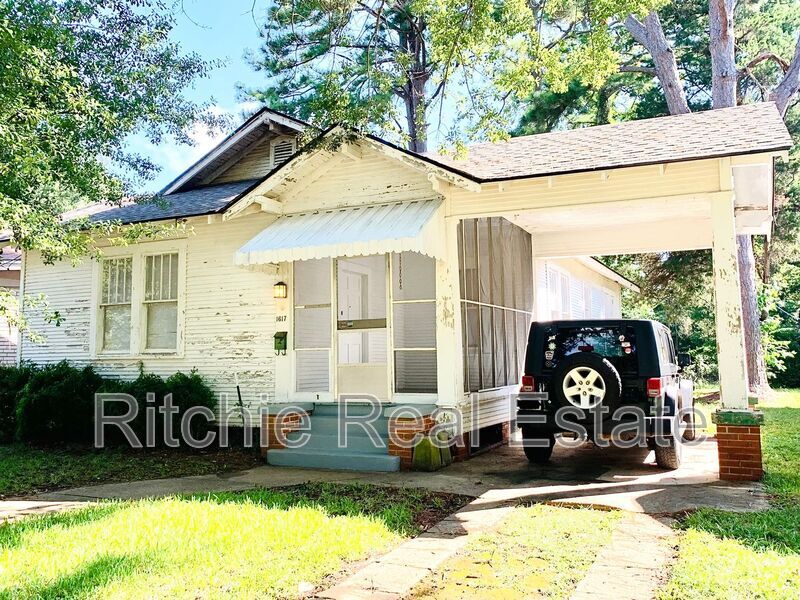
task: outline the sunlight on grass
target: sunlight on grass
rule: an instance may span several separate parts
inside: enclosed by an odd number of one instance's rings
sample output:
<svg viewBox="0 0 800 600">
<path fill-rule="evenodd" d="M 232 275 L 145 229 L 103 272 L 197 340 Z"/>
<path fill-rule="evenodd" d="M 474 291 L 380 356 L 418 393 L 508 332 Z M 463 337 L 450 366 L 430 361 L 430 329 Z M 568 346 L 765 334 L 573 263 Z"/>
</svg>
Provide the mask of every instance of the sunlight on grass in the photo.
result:
<svg viewBox="0 0 800 600">
<path fill-rule="evenodd" d="M 534 597 L 567 598 L 593 562 L 598 551 L 610 541 L 613 526 L 620 517 L 620 513 L 583 509 L 574 509 L 540 505 L 517 508 L 496 532 L 485 534 L 469 544 L 465 550 L 446 562 L 444 566 L 425 581 L 412 593 L 412 598 L 423 599 L 449 600 L 453 598 L 479 598 L 483 600 L 527 598 Z"/>
<path fill-rule="evenodd" d="M 681 538 L 679 558 L 668 586 L 660 593 L 662 599 L 714 599 L 727 600 L 735 598 L 764 599 L 795 599 L 800 597 L 800 561 L 796 554 L 784 555 L 774 551 L 757 552 L 733 539 L 722 540 L 707 532 L 690 530 Z"/>
<path fill-rule="evenodd" d="M 762 441 L 766 488 L 771 497 L 772 508 L 762 512 L 740 514 L 708 509 L 703 509 L 687 517 L 680 526 L 687 531 L 680 537 L 679 558 L 667 587 L 662 594 L 662 598 L 739 598 L 792 599 L 800 597 L 800 390 L 777 390 L 774 395 L 759 404 L 765 415 L 765 423 L 762 429 Z"/>
<path fill-rule="evenodd" d="M 388 548 L 403 536 L 397 531 L 410 526 L 408 515 L 395 516 L 390 524 L 380 515 L 367 514 L 352 493 L 335 504 L 333 492 L 328 493 L 331 506 L 293 496 L 292 493 L 263 491 L 211 496 L 204 498 L 176 498 L 110 504 L 59 515 L 23 520 L 0 527 L 0 599 L 102 597 L 106 598 L 175 597 L 188 598 L 224 596 L 278 598 L 297 597 L 299 583 L 319 584 L 325 576 L 339 571 L 345 563 Z M 390 508 L 397 513 L 403 507 Z"/>
</svg>

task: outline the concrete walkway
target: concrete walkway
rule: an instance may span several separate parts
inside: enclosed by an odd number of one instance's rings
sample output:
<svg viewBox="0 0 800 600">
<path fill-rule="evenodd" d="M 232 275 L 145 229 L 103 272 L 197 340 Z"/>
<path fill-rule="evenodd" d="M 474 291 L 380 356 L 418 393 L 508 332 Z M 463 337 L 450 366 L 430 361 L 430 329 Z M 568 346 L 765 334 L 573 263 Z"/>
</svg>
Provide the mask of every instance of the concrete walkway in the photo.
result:
<svg viewBox="0 0 800 600">
<path fill-rule="evenodd" d="M 674 530 L 667 524 L 647 515 L 629 513 L 615 526 L 610 544 L 601 550 L 586 576 L 578 585 L 570 600 L 649 600 L 655 598 L 658 590 L 667 580 L 675 554 L 672 544 L 676 535 Z"/>
<path fill-rule="evenodd" d="M 767 506 L 767 499 L 759 483 L 728 483 L 717 480 L 716 443 L 712 440 L 686 449 L 684 465 L 677 471 L 662 471 L 655 466 L 652 453 L 644 449 L 596 448 L 588 445 L 578 448 L 557 447 L 550 464 L 543 466 L 530 465 L 519 447 L 503 447 L 434 473 L 364 473 L 262 466 L 244 472 L 102 485 L 78 488 L 39 495 L 32 500 L 54 502 L 77 502 L 101 499 L 130 499 L 178 494 L 223 491 L 240 491 L 261 487 L 281 487 L 316 481 L 343 483 L 363 483 L 402 487 L 419 487 L 436 491 L 486 497 L 495 502 L 529 501 L 600 506 L 656 515 L 670 515 L 705 506 L 734 511 L 764 510 Z"/>
</svg>

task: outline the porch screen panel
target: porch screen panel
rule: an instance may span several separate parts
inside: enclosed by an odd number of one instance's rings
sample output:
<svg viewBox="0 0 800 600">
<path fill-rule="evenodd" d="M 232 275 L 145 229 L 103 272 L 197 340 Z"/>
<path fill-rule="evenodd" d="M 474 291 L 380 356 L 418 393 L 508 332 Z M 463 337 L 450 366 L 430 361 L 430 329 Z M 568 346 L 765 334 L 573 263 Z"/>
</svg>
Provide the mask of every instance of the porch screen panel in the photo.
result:
<svg viewBox="0 0 800 600">
<path fill-rule="evenodd" d="M 436 313 L 435 291 L 436 279 L 436 264 L 434 259 L 412 252 L 392 253 L 392 319 L 394 359 L 395 391 L 399 393 L 433 393 L 437 392 Z"/>
<path fill-rule="evenodd" d="M 533 289 L 531 235 L 502 217 L 463 220 L 459 225 L 460 263 L 461 277 L 465 392 L 476 392 L 518 384 L 527 341 L 527 332 L 532 316 L 534 294 Z"/>
<path fill-rule="evenodd" d="M 330 392 L 330 357 L 332 324 L 331 307 L 331 261 L 327 259 L 312 260 L 295 262 L 293 282 L 294 296 L 294 339 L 296 382 L 296 392 Z"/>
</svg>

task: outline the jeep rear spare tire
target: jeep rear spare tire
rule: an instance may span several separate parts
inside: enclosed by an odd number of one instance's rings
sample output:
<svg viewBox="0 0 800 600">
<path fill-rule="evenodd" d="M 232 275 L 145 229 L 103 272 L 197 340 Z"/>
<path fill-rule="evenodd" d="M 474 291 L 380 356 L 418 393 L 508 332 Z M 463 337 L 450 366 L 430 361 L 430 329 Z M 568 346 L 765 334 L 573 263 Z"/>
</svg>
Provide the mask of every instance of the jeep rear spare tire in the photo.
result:
<svg viewBox="0 0 800 600">
<path fill-rule="evenodd" d="M 608 360 L 597 354 L 589 352 L 583 352 L 570 355 L 561 361 L 553 371 L 552 389 L 558 408 L 570 408 L 574 411 L 579 410 L 581 414 L 578 420 L 590 420 L 592 411 L 604 407 L 608 410 L 603 417 L 609 419 L 619 404 L 622 390 L 621 378 L 617 370 Z"/>
</svg>

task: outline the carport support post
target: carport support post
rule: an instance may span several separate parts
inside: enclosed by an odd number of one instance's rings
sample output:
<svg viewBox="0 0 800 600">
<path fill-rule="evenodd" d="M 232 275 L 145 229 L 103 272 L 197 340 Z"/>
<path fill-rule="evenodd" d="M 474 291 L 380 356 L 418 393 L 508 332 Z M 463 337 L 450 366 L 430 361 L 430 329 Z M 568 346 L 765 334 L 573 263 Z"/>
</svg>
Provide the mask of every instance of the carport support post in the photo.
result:
<svg viewBox="0 0 800 600">
<path fill-rule="evenodd" d="M 757 480 L 763 476 L 760 436 L 761 414 L 748 410 L 748 386 L 737 252 L 737 246 L 733 191 L 726 191 L 715 196 L 711 202 L 714 293 L 718 364 L 722 408 L 712 416 L 717 426 L 717 436 L 720 470 L 720 478 L 726 480 Z"/>
</svg>

